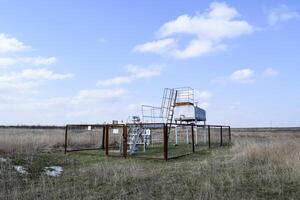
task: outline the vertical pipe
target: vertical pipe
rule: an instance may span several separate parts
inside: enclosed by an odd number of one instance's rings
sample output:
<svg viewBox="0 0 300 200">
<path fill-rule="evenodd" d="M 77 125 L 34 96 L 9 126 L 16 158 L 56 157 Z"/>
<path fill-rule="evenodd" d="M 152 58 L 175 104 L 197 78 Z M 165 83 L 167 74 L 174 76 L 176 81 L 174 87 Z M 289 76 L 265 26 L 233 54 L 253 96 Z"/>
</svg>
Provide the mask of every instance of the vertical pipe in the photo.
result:
<svg viewBox="0 0 300 200">
<path fill-rule="evenodd" d="M 123 125 L 123 155 L 125 159 L 127 156 L 127 125 Z"/>
<path fill-rule="evenodd" d="M 175 129 L 175 144 L 178 145 L 178 126 L 176 126 Z"/>
<path fill-rule="evenodd" d="M 151 129 L 149 129 L 150 137 L 149 135 L 150 139 L 150 143 L 148 143 L 152 145 L 152 136 Z"/>
<path fill-rule="evenodd" d="M 209 149 L 211 147 L 210 136 L 210 125 L 208 125 L 208 137 Z"/>
<path fill-rule="evenodd" d="M 220 146 L 224 145 L 223 144 L 223 127 L 221 125 L 220 134 Z"/>
<path fill-rule="evenodd" d="M 207 137 L 208 139 L 208 130 L 207 126 L 202 127 L 204 128 L 204 143 L 207 144 L 208 142 Z"/>
<path fill-rule="evenodd" d="M 189 132 L 188 127 L 186 127 L 186 144 L 189 144 L 189 134 L 188 136 Z"/>
<path fill-rule="evenodd" d="M 199 144 L 198 143 L 198 130 L 197 125 L 195 126 L 196 130 L 195 135 L 196 133 L 195 138 L 195 145 Z"/>
<path fill-rule="evenodd" d="M 106 125 L 105 132 L 105 155 L 108 156 L 109 152 L 109 127 L 110 126 Z"/>
<path fill-rule="evenodd" d="M 191 126 L 192 130 L 191 129 L 192 133 L 191 131 L 192 134 L 192 148 L 193 154 L 195 152 L 195 148 L 194 139 L 194 125 Z"/>
<path fill-rule="evenodd" d="M 66 125 L 65 130 L 65 143 L 64 148 L 65 146 L 64 154 L 68 153 L 67 152 L 67 148 L 68 142 L 67 143 L 68 138 L 67 137 L 68 125 Z"/>
<path fill-rule="evenodd" d="M 167 128 L 168 129 L 166 124 L 164 124 L 163 136 L 164 138 L 164 160 L 167 161 L 168 159 L 168 132 Z"/>
<path fill-rule="evenodd" d="M 231 127 L 229 125 L 229 144 L 231 144 Z"/>
</svg>

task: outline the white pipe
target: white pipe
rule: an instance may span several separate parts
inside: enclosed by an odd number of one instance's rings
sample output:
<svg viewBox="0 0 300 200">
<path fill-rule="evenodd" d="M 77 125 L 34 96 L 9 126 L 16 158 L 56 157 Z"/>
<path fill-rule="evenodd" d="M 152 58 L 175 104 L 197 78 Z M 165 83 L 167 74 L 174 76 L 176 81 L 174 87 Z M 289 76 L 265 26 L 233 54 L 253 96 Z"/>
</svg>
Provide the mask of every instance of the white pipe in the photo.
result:
<svg viewBox="0 0 300 200">
<path fill-rule="evenodd" d="M 176 126 L 175 129 L 175 144 L 178 145 L 178 126 Z"/>
<path fill-rule="evenodd" d="M 195 130 L 196 135 L 195 140 L 195 145 L 199 144 L 198 143 L 198 131 L 197 124 L 197 120 L 196 119 L 195 124 L 196 132 Z"/>
<path fill-rule="evenodd" d="M 144 131 L 144 152 L 146 152 L 146 135 Z"/>
<path fill-rule="evenodd" d="M 196 133 L 195 138 L 195 145 L 199 144 L 198 143 L 198 130 L 197 126 L 194 127 L 196 128 L 195 135 Z"/>
<path fill-rule="evenodd" d="M 189 143 L 189 131 L 187 127 L 186 130 L 186 137 L 187 141 L 186 141 L 188 145 Z"/>
<path fill-rule="evenodd" d="M 206 126 L 202 127 L 204 128 L 204 133 L 203 131 L 204 137 L 204 144 L 208 143 L 207 142 L 206 128 Z"/>
</svg>

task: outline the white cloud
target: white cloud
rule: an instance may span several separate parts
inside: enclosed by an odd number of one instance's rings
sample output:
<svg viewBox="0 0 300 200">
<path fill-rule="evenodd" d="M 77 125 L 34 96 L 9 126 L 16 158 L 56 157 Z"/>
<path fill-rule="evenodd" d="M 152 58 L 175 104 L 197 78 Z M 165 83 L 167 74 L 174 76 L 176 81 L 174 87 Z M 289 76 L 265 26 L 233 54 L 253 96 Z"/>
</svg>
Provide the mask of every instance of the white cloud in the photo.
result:
<svg viewBox="0 0 300 200">
<path fill-rule="evenodd" d="M 81 90 L 76 96 L 72 98 L 71 103 L 76 104 L 87 103 L 91 103 L 104 100 L 108 100 L 123 96 L 126 92 L 126 90 L 119 88 L 115 88 L 117 89 L 103 89 L 85 90 Z"/>
<path fill-rule="evenodd" d="M 195 90 L 194 93 L 194 97 L 196 102 L 199 101 L 205 101 L 211 98 L 212 97 L 212 93 L 207 91 L 201 91 Z"/>
<path fill-rule="evenodd" d="M 1 33 L 0 36 L 0 53 L 15 52 L 23 51 L 31 48 L 28 46 L 17 40 L 17 39 L 10 36 L 6 34 Z"/>
<path fill-rule="evenodd" d="M 145 53 L 149 52 L 161 54 L 166 52 L 167 51 L 171 50 L 175 45 L 176 43 L 174 39 L 167 38 L 167 39 L 158 40 L 154 41 L 139 45 L 135 46 L 133 50 L 135 52 L 140 52 Z"/>
<path fill-rule="evenodd" d="M 132 82 L 133 81 L 138 79 L 151 77 L 160 75 L 163 67 L 162 65 L 151 65 L 147 67 L 142 67 L 134 65 L 128 65 L 124 67 L 128 74 L 129 75 L 124 76 L 120 76 L 113 78 L 105 80 L 102 80 L 98 81 L 97 85 L 103 86 L 118 85 L 119 85 Z"/>
<path fill-rule="evenodd" d="M 37 66 L 42 65 L 49 65 L 53 64 L 58 60 L 54 57 L 49 57 L 47 58 L 39 56 L 37 57 L 22 57 L 18 59 L 21 62 Z"/>
<path fill-rule="evenodd" d="M 251 33 L 253 31 L 253 27 L 247 22 L 242 20 L 235 20 L 239 15 L 235 8 L 230 7 L 225 3 L 212 2 L 208 11 L 202 14 L 198 14 L 194 16 L 183 15 L 172 21 L 166 23 L 162 26 L 158 32 L 159 37 L 166 37 L 181 33 L 186 34 L 195 35 L 203 39 L 216 40 L 220 40 L 226 38 L 233 38 L 240 35 L 247 33 Z"/>
<path fill-rule="evenodd" d="M 37 57 L 0 57 L 0 67 L 7 67 L 12 65 L 21 64 L 21 65 L 26 64 L 36 66 L 47 65 L 51 65 L 53 64 L 58 60 L 54 57 L 43 57 L 39 56 Z"/>
<path fill-rule="evenodd" d="M 60 124 L 65 122 L 72 123 L 74 119 L 78 119 L 77 123 L 83 123 L 92 122 L 88 120 L 93 119 L 94 124 L 98 122 L 102 119 L 109 118 L 113 115 L 119 115 L 124 105 L 120 104 L 122 97 L 126 94 L 126 90 L 119 88 L 115 88 L 113 89 L 90 89 L 78 91 L 74 96 L 64 97 L 57 97 L 39 98 L 33 94 L 28 95 L 19 93 L 13 94 L 0 94 L 0 109 L 2 113 L 8 114 L 5 121 L 7 124 L 8 116 L 9 114 L 12 118 L 9 119 L 14 123 L 18 122 L 18 118 L 23 123 L 29 119 L 29 123 L 33 123 L 35 124 L 40 122 L 48 124 L 51 122 L 55 121 Z M 27 113 L 30 112 L 30 117 L 27 116 L 23 113 Z M 59 118 L 64 115 L 63 119 Z"/>
<path fill-rule="evenodd" d="M 42 65 L 50 65 L 56 62 L 58 60 L 54 57 L 49 57 L 47 58 L 39 56 L 37 57 L 1 57 L 0 60 L 0 67 L 5 67 L 17 64 L 28 64 L 37 66 Z M 6 53 L 10 52 L 11 53 L 23 51 L 30 49 L 31 47 L 26 45 L 22 42 L 18 41 L 17 39 L 10 36 L 6 34 L 0 33 L 0 53 Z"/>
<path fill-rule="evenodd" d="M 35 108 L 43 109 L 47 109 L 51 110 L 56 108 L 59 107 L 68 105 L 69 102 L 70 104 L 70 99 L 66 97 L 52 97 L 52 98 L 40 100 L 33 101 L 32 105 L 35 106 L 31 109 L 37 109 Z M 27 105 L 26 107 L 28 107 Z"/>
<path fill-rule="evenodd" d="M 55 80 L 61 80 L 69 78 L 72 78 L 74 75 L 70 73 L 64 74 L 55 73 L 52 71 L 48 70 L 44 68 L 40 69 L 26 69 L 24 70 L 19 74 L 20 78 L 29 79 L 38 79 Z"/>
<path fill-rule="evenodd" d="M 269 25 L 273 26 L 277 26 L 280 22 L 283 22 L 294 19 L 300 19 L 300 16 L 298 12 L 290 9 L 290 8 L 285 5 L 280 5 L 280 6 L 273 8 L 269 11 L 268 15 L 268 19 Z"/>
<path fill-rule="evenodd" d="M 69 74 L 63 74 L 55 73 L 49 70 L 45 69 L 26 69 L 19 72 L 11 72 L 10 74 L 2 75 L 0 77 L 0 90 L 4 90 L 10 92 L 25 92 L 32 91 L 32 89 L 39 85 L 39 81 L 46 80 L 61 80 L 73 77 L 73 74 L 67 73 Z"/>
<path fill-rule="evenodd" d="M 172 51 L 172 55 L 176 57 L 176 58 L 183 59 L 195 57 L 208 53 L 220 50 L 224 50 L 226 49 L 226 45 L 224 44 L 217 44 L 217 45 L 210 41 L 206 40 L 192 40 L 185 49 L 181 50 L 176 49 Z"/>
<path fill-rule="evenodd" d="M 7 67 L 15 64 L 16 62 L 16 60 L 12 58 L 0 58 L 0 67 Z"/>
<path fill-rule="evenodd" d="M 235 71 L 229 76 L 218 77 L 214 79 L 212 79 L 211 83 L 224 84 L 225 84 L 229 82 L 230 81 L 234 82 L 247 83 L 253 83 L 256 81 L 255 77 L 255 73 L 252 69 L 248 68 L 244 68 L 246 69 L 242 69 Z M 266 69 L 265 69 L 262 75 L 265 77 L 273 77 L 279 75 L 279 72 L 276 70 L 272 68 L 268 68 Z"/>
<path fill-rule="evenodd" d="M 130 76 L 121 76 L 117 77 L 110 79 L 99 81 L 98 81 L 97 85 L 102 86 L 118 85 L 119 85 L 131 82 L 134 79 Z"/>
<path fill-rule="evenodd" d="M 226 3 L 214 2 L 210 4 L 210 8 L 205 12 L 201 14 L 196 14 L 195 16 L 183 15 L 180 16 L 176 19 L 163 24 L 157 33 L 157 36 L 161 39 L 156 41 L 138 45 L 134 49 L 134 51 L 145 52 L 150 52 L 170 55 L 179 59 L 184 59 L 196 57 L 209 53 L 225 49 L 227 45 L 223 42 L 227 39 L 231 39 L 246 34 L 252 33 L 255 29 L 246 21 L 237 19 L 239 15 L 236 9 L 227 5 Z M 194 37 L 185 48 L 181 49 L 177 48 L 179 39 L 175 39 L 179 34 L 184 35 L 190 35 Z M 166 39 L 162 38 L 169 37 Z"/>
<path fill-rule="evenodd" d="M 254 76 L 254 71 L 248 68 L 244 69 L 238 70 L 232 73 L 229 78 L 230 80 L 239 82 L 248 83 L 253 82 L 255 81 Z"/>
<path fill-rule="evenodd" d="M 205 109 L 207 109 L 211 104 L 209 102 L 211 98 L 214 95 L 211 92 L 207 91 L 201 91 L 195 90 L 194 93 L 194 99 L 197 105 L 202 108 Z"/>
<path fill-rule="evenodd" d="M 264 76 L 269 77 L 277 76 L 279 73 L 278 71 L 272 68 L 268 68 L 264 71 L 263 75 L 264 73 Z"/>
<path fill-rule="evenodd" d="M 0 89 L 1 92 L 5 91 L 7 93 L 23 93 L 32 92 L 33 90 L 37 85 L 37 83 L 30 81 L 23 81 L 15 80 L 5 81 L 1 80 L 2 77 L 0 77 Z"/>
<path fill-rule="evenodd" d="M 163 67 L 162 65 L 151 65 L 147 67 L 142 67 L 134 65 L 127 65 L 125 67 L 129 73 L 130 73 L 137 78 L 144 78 L 149 77 L 156 76 L 160 75 Z"/>
<path fill-rule="evenodd" d="M 196 106 L 200 106 L 198 107 L 205 109 L 207 109 L 212 105 L 208 102 L 202 102 L 200 103 Z"/>
</svg>

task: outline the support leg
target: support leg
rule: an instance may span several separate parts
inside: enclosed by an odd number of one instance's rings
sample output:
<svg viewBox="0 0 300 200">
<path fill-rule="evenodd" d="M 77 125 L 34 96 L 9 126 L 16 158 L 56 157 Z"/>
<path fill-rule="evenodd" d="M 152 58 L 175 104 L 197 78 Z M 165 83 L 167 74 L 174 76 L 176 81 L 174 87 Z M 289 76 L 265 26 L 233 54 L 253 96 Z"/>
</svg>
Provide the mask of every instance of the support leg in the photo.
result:
<svg viewBox="0 0 300 200">
<path fill-rule="evenodd" d="M 196 124 L 195 129 L 196 130 L 195 132 L 196 136 L 195 134 L 195 145 L 199 144 L 198 143 L 198 129 Z"/>
<path fill-rule="evenodd" d="M 186 131 L 186 143 L 189 144 L 189 131 L 187 126 Z"/>
<path fill-rule="evenodd" d="M 204 143 L 207 144 L 207 133 L 208 135 L 207 131 L 207 127 L 205 126 L 204 126 Z"/>
<path fill-rule="evenodd" d="M 178 126 L 176 126 L 175 129 L 175 144 L 178 145 Z"/>
</svg>

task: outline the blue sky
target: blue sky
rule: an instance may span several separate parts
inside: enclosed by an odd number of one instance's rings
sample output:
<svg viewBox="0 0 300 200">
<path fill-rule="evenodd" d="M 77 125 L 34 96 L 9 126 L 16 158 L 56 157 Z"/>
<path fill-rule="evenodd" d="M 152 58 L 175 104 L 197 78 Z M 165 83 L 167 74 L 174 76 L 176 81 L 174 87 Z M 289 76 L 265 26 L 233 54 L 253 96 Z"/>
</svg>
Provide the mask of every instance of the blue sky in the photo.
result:
<svg viewBox="0 0 300 200">
<path fill-rule="evenodd" d="M 129 115 L 140 114 L 140 104 L 160 105 L 162 93 L 165 87 L 191 86 L 197 90 L 198 103 L 207 110 L 208 123 L 219 123 L 242 127 L 261 126 L 300 126 L 300 89 L 299 70 L 300 60 L 299 54 L 300 46 L 300 3 L 296 1 L 194 1 L 93 1 L 32 1 L 0 0 L 0 124 L 50 124 L 110 122 L 113 118 L 126 120 Z"/>
</svg>

